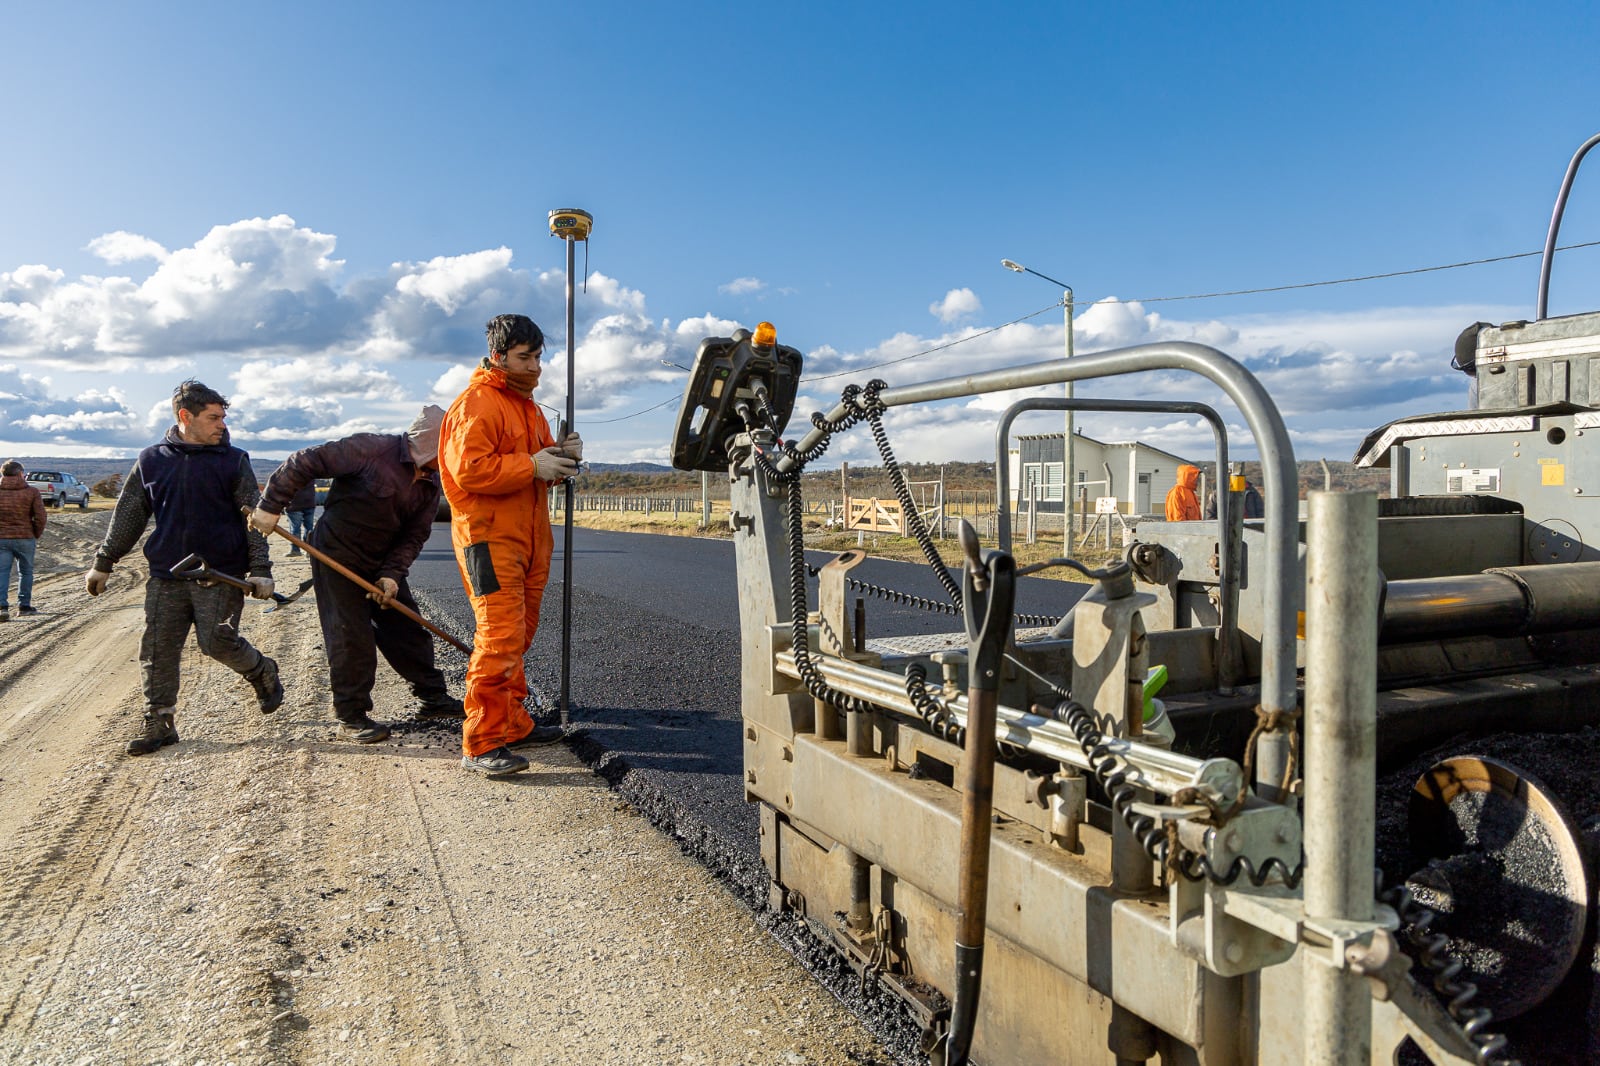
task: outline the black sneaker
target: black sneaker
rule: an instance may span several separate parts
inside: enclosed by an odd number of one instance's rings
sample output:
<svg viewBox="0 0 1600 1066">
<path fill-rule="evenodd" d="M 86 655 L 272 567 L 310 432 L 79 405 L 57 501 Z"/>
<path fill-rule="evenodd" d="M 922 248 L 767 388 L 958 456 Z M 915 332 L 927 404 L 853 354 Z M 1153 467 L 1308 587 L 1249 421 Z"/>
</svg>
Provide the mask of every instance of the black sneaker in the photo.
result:
<svg viewBox="0 0 1600 1066">
<path fill-rule="evenodd" d="M 18 609 L 19 614 L 24 615 L 33 615 L 39 613 L 38 609 L 31 605 L 26 604 L 20 606 Z"/>
<path fill-rule="evenodd" d="M 10 616 L 8 608 L 0 607 L 0 622 L 9 622 Z"/>
<path fill-rule="evenodd" d="M 529 765 L 528 760 L 511 752 L 508 747 L 503 746 L 478 756 L 464 756 L 461 764 L 463 769 L 482 774 L 491 777 L 506 776 L 526 770 Z"/>
<path fill-rule="evenodd" d="M 275 660 L 262 654 L 260 662 L 255 670 L 245 676 L 255 689 L 260 710 L 265 714 L 273 713 L 284 701 L 284 692 Z"/>
<path fill-rule="evenodd" d="M 136 756 L 152 753 L 164 746 L 176 743 L 179 739 L 174 723 L 174 711 L 145 711 L 140 734 L 127 743 L 127 754 Z"/>
<path fill-rule="evenodd" d="M 339 720 L 339 731 L 342 737 L 361 744 L 372 744 L 388 739 L 391 734 L 390 727 L 384 723 L 376 722 L 364 714 L 359 717 Z"/>
<path fill-rule="evenodd" d="M 416 712 L 417 716 L 424 719 L 464 719 L 466 715 L 462 701 L 446 693 L 440 693 L 422 697 Z"/>
<path fill-rule="evenodd" d="M 507 745 L 508 749 L 528 748 L 548 745 L 562 740 L 565 734 L 559 726 L 547 726 L 535 725 L 531 731 L 522 738 Z"/>
</svg>

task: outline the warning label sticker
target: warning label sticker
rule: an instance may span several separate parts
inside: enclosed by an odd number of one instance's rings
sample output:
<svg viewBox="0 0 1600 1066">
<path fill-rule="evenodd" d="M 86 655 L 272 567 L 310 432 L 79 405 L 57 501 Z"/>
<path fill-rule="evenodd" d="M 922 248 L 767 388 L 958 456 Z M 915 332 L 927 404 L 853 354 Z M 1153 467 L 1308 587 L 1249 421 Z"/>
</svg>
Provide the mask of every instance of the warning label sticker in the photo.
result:
<svg viewBox="0 0 1600 1066">
<path fill-rule="evenodd" d="M 1499 491 L 1501 478 L 1500 468 L 1482 468 L 1466 469 L 1446 470 L 1446 492 L 1453 494 L 1495 493 Z"/>
</svg>

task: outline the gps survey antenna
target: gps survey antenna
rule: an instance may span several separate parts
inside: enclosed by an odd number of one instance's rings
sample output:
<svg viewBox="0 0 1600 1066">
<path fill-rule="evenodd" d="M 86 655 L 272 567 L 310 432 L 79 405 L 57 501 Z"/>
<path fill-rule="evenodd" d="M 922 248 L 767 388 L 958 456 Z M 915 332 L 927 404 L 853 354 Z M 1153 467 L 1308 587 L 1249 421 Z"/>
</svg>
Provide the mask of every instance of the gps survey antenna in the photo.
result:
<svg viewBox="0 0 1600 1066">
<path fill-rule="evenodd" d="M 592 215 L 580 209 L 566 208 L 550 211 L 548 217 L 551 234 L 566 241 L 566 305 L 567 377 L 563 441 L 566 435 L 575 432 L 574 398 L 575 385 L 574 266 L 575 244 L 579 241 L 587 242 L 593 223 Z M 565 509 L 564 526 L 560 716 L 563 723 L 570 720 L 570 683 L 573 528 L 575 477 L 565 480 Z"/>
</svg>

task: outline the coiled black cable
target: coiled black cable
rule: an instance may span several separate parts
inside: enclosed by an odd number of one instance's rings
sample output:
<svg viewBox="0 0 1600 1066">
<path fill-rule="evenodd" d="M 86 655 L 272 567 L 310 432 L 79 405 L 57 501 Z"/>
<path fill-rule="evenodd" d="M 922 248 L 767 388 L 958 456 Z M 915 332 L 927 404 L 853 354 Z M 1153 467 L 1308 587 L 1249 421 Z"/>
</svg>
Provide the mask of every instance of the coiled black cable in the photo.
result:
<svg viewBox="0 0 1600 1066">
<path fill-rule="evenodd" d="M 905 689 L 908 697 L 934 735 L 958 746 L 965 746 L 965 728 L 957 724 L 946 705 L 928 693 L 926 686 L 926 666 L 921 663 L 914 663 L 907 667 L 905 674 Z"/>
<path fill-rule="evenodd" d="M 1394 908 L 1401 920 L 1401 932 L 1417 959 L 1430 973 L 1432 986 L 1442 999 L 1449 1015 L 1461 1028 L 1465 1036 L 1477 1049 L 1474 1061 L 1481 1066 L 1520 1066 L 1507 1052 L 1507 1038 L 1502 1034 L 1486 1032 L 1486 1027 L 1493 1022 L 1492 1010 L 1471 1005 L 1478 993 L 1476 983 L 1459 979 L 1464 964 L 1447 954 L 1448 936 L 1430 931 L 1437 913 L 1416 899 L 1408 885 L 1400 884 L 1381 893 L 1380 899 Z"/>
<path fill-rule="evenodd" d="M 962 590 L 950 575 L 931 537 L 910 493 L 902 470 L 894 454 L 882 422 L 882 414 L 885 409 L 878 395 L 887 384 L 881 380 L 870 381 L 865 391 L 866 415 L 875 444 L 887 470 L 909 528 L 929 564 L 957 610 L 961 610 L 963 599 Z"/>
<path fill-rule="evenodd" d="M 1160 823 L 1152 817 L 1137 814 L 1132 808 L 1137 799 L 1137 787 L 1132 783 L 1131 766 L 1095 724 L 1092 715 L 1080 704 L 1058 691 L 1063 697 L 1055 707 L 1055 717 L 1068 725 L 1089 762 L 1093 773 L 1110 800 L 1114 813 L 1123 820 L 1152 861 L 1166 866 L 1168 857 L 1168 839 Z M 1216 871 L 1205 854 L 1185 851 L 1176 856 L 1176 869 L 1189 881 L 1205 880 L 1224 885 L 1232 885 L 1242 873 L 1258 888 L 1277 875 L 1291 889 L 1298 886 L 1304 875 L 1304 861 L 1292 868 L 1275 856 L 1265 860 L 1258 869 L 1247 856 L 1237 856 L 1225 872 Z"/>
</svg>

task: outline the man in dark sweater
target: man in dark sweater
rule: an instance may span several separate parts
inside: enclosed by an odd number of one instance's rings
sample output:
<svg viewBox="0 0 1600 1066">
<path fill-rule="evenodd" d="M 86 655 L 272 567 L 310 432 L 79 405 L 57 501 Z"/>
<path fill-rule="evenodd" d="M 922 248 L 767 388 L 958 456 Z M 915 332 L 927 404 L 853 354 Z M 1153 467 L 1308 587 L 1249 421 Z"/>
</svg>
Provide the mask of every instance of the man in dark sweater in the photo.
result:
<svg viewBox="0 0 1600 1066">
<path fill-rule="evenodd" d="M 370 717 L 378 651 L 419 698 L 418 715 L 427 718 L 463 718 L 462 702 L 448 695 L 443 674 L 435 665 L 432 635 L 400 612 L 384 609 L 396 602 L 417 610 L 407 583 L 408 571 L 430 534 L 440 495 L 437 455 L 442 409 L 426 406 L 405 434 L 361 433 L 293 453 L 271 477 L 250 523 L 265 534 L 273 530 L 297 492 L 320 477 L 333 479 L 311 539 L 312 546 L 380 588 L 381 598 L 372 597 L 354 582 L 313 558 L 312 568 L 317 607 L 329 661 L 334 713 L 343 735 L 359 743 L 377 743 L 390 736 L 389 726 Z"/>
<path fill-rule="evenodd" d="M 235 576 L 247 572 L 251 596 L 268 600 L 273 590 L 266 541 L 248 526 L 243 513 L 254 506 L 259 495 L 247 452 L 230 446 L 225 421 L 227 400 L 198 381 L 188 380 L 173 391 L 175 423 L 162 442 L 142 451 L 122 487 L 108 532 L 85 579 L 86 592 L 96 597 L 105 589 L 113 566 L 135 546 L 153 516 L 156 525 L 143 550 L 150 567 L 145 596 L 145 628 L 140 650 L 145 706 L 143 727 L 126 748 L 130 755 L 148 754 L 179 739 L 174 723 L 182 649 L 192 626 L 202 652 L 241 674 L 254 687 L 260 710 L 269 714 L 281 705 L 284 695 L 275 661 L 263 655 L 238 633 L 245 592 L 235 586 L 173 578 L 171 568 L 192 553 L 199 553 L 214 571 Z"/>
</svg>

